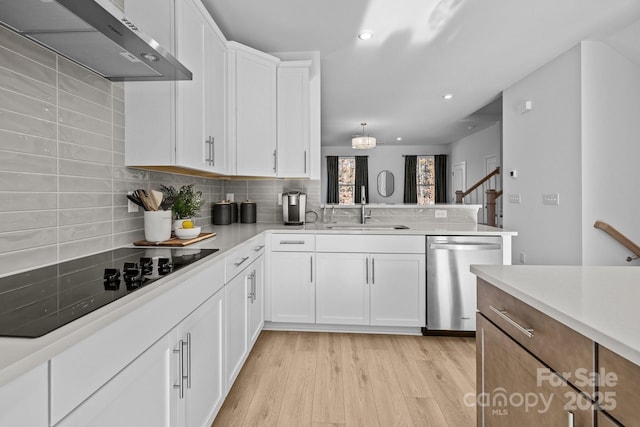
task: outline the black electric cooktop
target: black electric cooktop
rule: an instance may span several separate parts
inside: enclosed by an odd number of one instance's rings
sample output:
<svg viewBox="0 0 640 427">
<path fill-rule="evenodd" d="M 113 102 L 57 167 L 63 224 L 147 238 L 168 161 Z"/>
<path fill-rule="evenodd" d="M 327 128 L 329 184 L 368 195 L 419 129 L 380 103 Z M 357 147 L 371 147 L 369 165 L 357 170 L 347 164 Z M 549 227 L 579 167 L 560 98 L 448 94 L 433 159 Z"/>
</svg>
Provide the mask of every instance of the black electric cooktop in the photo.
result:
<svg viewBox="0 0 640 427">
<path fill-rule="evenodd" d="M 154 282 L 184 267 L 218 251 L 217 249 L 157 248 L 121 248 L 5 277 L 0 278 L 0 336 L 33 338 L 41 336 Z"/>
</svg>

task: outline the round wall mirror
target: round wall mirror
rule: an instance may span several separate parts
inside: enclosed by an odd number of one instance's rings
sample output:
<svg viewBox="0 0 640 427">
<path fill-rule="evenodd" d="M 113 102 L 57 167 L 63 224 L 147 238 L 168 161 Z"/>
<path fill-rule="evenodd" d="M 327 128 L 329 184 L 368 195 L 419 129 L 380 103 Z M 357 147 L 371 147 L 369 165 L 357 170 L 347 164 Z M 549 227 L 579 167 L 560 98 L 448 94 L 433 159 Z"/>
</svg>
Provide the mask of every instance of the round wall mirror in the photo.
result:
<svg viewBox="0 0 640 427">
<path fill-rule="evenodd" d="M 394 177 L 393 173 L 387 170 L 383 170 L 378 174 L 377 179 L 377 190 L 380 196 L 384 197 L 388 197 L 392 195 L 394 191 Z"/>
</svg>

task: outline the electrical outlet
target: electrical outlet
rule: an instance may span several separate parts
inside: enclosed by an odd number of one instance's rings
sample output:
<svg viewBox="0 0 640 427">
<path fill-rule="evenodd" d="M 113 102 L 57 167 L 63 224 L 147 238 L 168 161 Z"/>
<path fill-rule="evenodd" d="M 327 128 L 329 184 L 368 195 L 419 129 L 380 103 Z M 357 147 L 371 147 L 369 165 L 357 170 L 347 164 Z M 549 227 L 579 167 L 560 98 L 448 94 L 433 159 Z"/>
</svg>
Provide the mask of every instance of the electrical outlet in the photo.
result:
<svg viewBox="0 0 640 427">
<path fill-rule="evenodd" d="M 277 203 L 280 207 L 282 204 L 282 193 L 277 193 Z"/>
<path fill-rule="evenodd" d="M 526 264 L 526 254 L 524 252 L 520 252 L 520 263 L 522 264 Z"/>
<path fill-rule="evenodd" d="M 138 205 L 137 205 L 131 201 L 132 200 L 127 199 L 128 203 L 128 213 L 131 213 L 138 212 Z M 132 195 L 133 193 L 134 192 L 130 191 L 129 190 L 128 195 Z"/>
<path fill-rule="evenodd" d="M 234 193 L 227 193 L 226 196 L 226 200 L 231 201 L 229 202 L 234 202 Z"/>
<path fill-rule="evenodd" d="M 436 209 L 435 212 L 435 218 L 442 218 L 444 219 L 448 217 L 448 213 L 447 210 L 440 209 Z"/>
</svg>

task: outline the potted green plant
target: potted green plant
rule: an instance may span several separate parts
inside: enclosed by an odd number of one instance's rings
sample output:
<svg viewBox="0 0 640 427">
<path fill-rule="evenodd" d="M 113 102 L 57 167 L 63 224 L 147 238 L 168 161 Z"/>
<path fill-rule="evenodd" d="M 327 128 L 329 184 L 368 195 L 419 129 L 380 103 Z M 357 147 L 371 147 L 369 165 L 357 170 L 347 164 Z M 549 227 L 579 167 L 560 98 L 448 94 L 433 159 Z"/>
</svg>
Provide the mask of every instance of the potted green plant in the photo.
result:
<svg viewBox="0 0 640 427">
<path fill-rule="evenodd" d="M 190 219 L 197 215 L 204 202 L 201 191 L 195 191 L 193 183 L 190 185 L 184 185 L 178 190 L 171 186 L 168 187 L 163 185 L 161 187 L 164 197 L 174 200 L 171 209 L 175 220 L 174 223 L 174 230 L 176 227 L 180 228 L 183 221 Z"/>
</svg>

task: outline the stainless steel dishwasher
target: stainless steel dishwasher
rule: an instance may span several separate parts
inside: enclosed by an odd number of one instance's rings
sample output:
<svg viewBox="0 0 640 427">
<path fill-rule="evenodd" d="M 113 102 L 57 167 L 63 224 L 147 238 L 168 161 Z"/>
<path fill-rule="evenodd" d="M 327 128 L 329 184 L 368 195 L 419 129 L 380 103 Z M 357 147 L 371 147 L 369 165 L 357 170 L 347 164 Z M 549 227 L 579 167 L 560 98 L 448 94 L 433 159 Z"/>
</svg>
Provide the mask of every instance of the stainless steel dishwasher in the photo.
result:
<svg viewBox="0 0 640 427">
<path fill-rule="evenodd" d="M 476 331 L 476 276 L 470 272 L 470 264 L 503 264 L 502 243 L 502 238 L 498 236 L 427 236 L 427 288 L 426 297 L 427 317 L 425 334 L 431 331 Z"/>
</svg>

